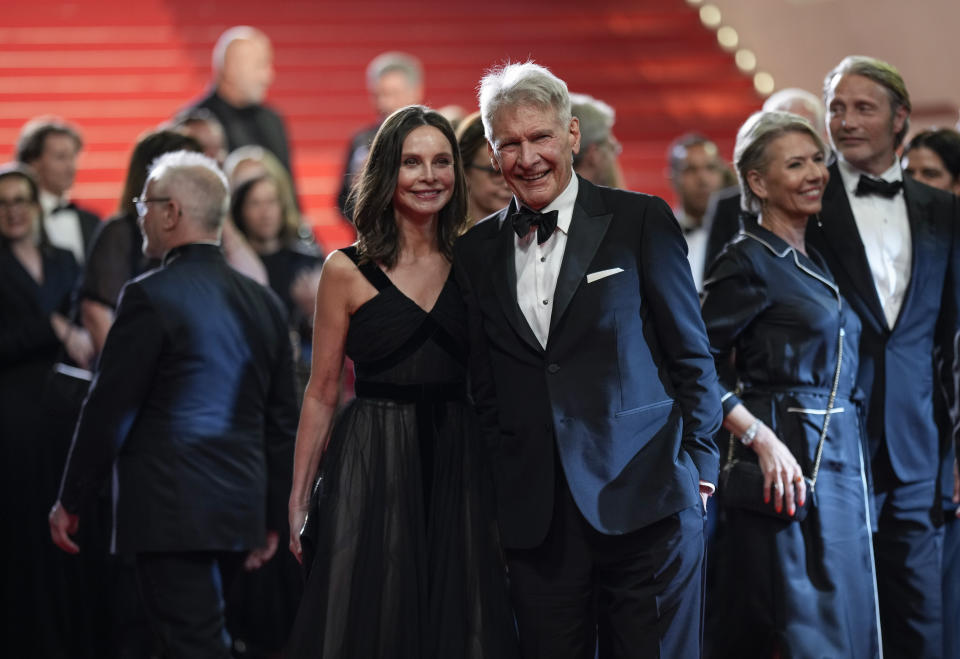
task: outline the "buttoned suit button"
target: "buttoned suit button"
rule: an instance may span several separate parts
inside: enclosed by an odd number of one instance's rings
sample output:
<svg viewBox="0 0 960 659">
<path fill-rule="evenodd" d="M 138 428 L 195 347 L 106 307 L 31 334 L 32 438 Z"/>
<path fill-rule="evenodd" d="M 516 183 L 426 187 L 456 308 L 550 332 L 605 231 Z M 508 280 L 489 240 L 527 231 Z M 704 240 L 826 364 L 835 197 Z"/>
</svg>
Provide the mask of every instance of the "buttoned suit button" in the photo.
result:
<svg viewBox="0 0 960 659">
<path fill-rule="evenodd" d="M 552 363 L 548 365 L 547 369 L 548 373 L 553 374 L 555 374 L 559 372 L 560 368 L 559 364 L 553 363 Z"/>
</svg>

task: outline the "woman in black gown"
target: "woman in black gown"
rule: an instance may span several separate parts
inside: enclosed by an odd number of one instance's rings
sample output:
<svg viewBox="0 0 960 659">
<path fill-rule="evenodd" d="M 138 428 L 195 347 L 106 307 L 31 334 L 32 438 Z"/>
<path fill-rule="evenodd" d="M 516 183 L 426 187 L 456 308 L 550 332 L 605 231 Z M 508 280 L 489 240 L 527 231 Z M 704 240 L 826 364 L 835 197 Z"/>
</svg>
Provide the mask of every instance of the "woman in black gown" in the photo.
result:
<svg viewBox="0 0 960 659">
<path fill-rule="evenodd" d="M 310 572 L 287 654 L 292 657 L 509 658 L 517 652 L 493 517 L 487 499 L 489 491 L 465 394 L 465 314 L 450 271 L 452 244 L 465 220 L 465 190 L 461 160 L 450 124 L 437 113 L 421 106 L 408 106 L 389 116 L 378 132 L 354 194 L 358 244 L 332 254 L 325 262 L 318 290 L 312 373 L 305 396 L 298 434 L 290 505 L 291 551 L 305 562 Z M 355 361 L 357 395 L 333 421 L 344 353 Z M 302 537 L 298 532 L 304 523 L 319 465 L 314 503 Z"/>
<path fill-rule="evenodd" d="M 757 484 L 754 497 L 767 503 L 768 511 L 786 512 L 787 520 L 745 508 L 725 496 L 722 478 L 719 493 L 725 517 L 714 548 L 717 558 L 716 589 L 706 597 L 710 657 L 828 657 L 867 658 L 879 655 L 879 643 L 868 500 L 858 409 L 854 397 L 860 323 L 841 295 L 822 258 L 804 242 L 807 217 L 818 213 L 828 177 L 823 141 L 806 121 L 791 113 L 761 112 L 748 119 L 738 134 L 735 158 L 747 210 L 760 213 L 714 262 L 704 283 L 703 317 L 720 372 L 727 436 L 719 443 L 726 458 L 759 464 L 764 485 Z M 816 456 L 826 414 L 830 419 L 821 461 Z M 801 504 L 810 508 L 804 521 L 789 520 Z M 803 479 L 812 478 L 819 464 L 813 495 Z M 732 492 L 734 474 L 726 485 Z"/>
<path fill-rule="evenodd" d="M 0 636 L 6 656 L 65 656 L 72 651 L 77 657 L 96 656 L 97 649 L 88 644 L 70 649 L 69 640 L 93 641 L 81 628 L 91 623 L 80 610 L 65 620 L 59 602 L 66 594 L 70 576 L 80 576 L 78 561 L 62 560 L 51 550 L 45 515 L 54 500 L 66 452 L 66 442 L 52 436 L 61 410 L 49 409 L 43 397 L 55 361 L 69 362 L 88 369 L 94 355 L 89 333 L 70 321 L 71 294 L 80 271 L 72 253 L 40 242 L 41 209 L 36 185 L 28 172 L 12 164 L 0 168 L 0 367 L 0 464 L 4 468 L 0 483 L 0 526 L 5 532 L 0 578 L 3 610 Z"/>
</svg>

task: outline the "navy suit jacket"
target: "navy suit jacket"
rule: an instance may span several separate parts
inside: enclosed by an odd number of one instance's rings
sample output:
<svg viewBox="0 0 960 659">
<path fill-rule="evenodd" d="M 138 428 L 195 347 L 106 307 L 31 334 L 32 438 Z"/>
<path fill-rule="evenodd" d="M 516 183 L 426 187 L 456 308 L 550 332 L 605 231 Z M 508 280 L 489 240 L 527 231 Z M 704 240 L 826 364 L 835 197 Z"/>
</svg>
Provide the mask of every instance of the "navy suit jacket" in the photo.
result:
<svg viewBox="0 0 960 659">
<path fill-rule="evenodd" d="M 824 194 L 820 223 L 811 218 L 807 231 L 807 241 L 824 256 L 842 292 L 862 321 L 858 383 L 867 396 L 867 435 L 872 458 L 885 449 L 896 477 L 905 483 L 937 478 L 941 458 L 945 455 L 955 428 L 949 416 L 956 418 L 957 393 L 953 375 L 957 356 L 957 335 L 960 324 L 960 210 L 955 196 L 905 178 L 903 190 L 908 212 L 912 246 L 912 262 L 909 285 L 897 321 L 892 329 L 887 325 L 864 248 L 837 165 L 830 166 L 831 177 Z"/>
<path fill-rule="evenodd" d="M 273 292 L 229 268 L 216 245 L 193 244 L 171 249 L 162 266 L 131 281 L 124 288 L 92 385 L 78 422 L 61 489 L 61 503 L 72 512 L 109 477 L 112 464 L 116 458 L 119 483 L 116 523 L 117 548 L 120 552 L 243 550 L 261 545 L 266 528 L 283 528 L 297 416 L 291 349 L 284 308 Z"/>
<path fill-rule="evenodd" d="M 713 437 L 722 419 L 715 372 L 680 229 L 668 206 L 656 197 L 595 186 L 582 178 L 557 283 L 547 346 L 541 348 L 518 305 L 514 253 L 515 235 L 507 218 L 515 211 L 515 203 L 472 228 L 455 245 L 454 268 L 466 302 L 471 336 L 471 383 L 492 458 L 502 542 L 509 548 L 538 546 L 547 533 L 553 513 L 555 455 L 559 457 L 571 494 L 586 520 L 600 532 L 613 535 L 631 532 L 699 502 L 699 480 L 717 483 L 718 453 Z M 618 268 L 623 271 L 588 283 L 587 274 Z"/>
</svg>

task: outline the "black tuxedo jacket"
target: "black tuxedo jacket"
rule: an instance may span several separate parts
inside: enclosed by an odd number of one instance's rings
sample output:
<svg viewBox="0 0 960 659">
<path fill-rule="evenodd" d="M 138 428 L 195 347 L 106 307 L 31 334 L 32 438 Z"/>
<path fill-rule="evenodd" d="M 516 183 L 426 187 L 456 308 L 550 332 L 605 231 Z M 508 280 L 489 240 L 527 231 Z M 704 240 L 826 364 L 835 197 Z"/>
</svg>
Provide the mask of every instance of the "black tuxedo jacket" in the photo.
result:
<svg viewBox="0 0 960 659">
<path fill-rule="evenodd" d="M 89 256 L 93 242 L 102 225 L 101 218 L 97 215 L 72 203 L 69 205 L 77 214 L 79 219 L 83 241 L 85 256 Z"/>
<path fill-rule="evenodd" d="M 290 148 L 285 125 L 280 115 L 268 106 L 260 105 L 253 105 L 242 108 L 235 107 L 218 95 L 215 90 L 210 90 L 208 94 L 190 107 L 207 109 L 218 119 L 224 128 L 228 150 L 232 151 L 244 145 L 259 145 L 274 154 L 292 175 Z"/>
<path fill-rule="evenodd" d="M 867 396 L 867 432 L 871 457 L 885 449 L 895 474 L 904 483 L 937 478 L 940 458 L 946 451 L 954 428 L 946 411 L 955 409 L 957 393 L 952 374 L 957 356 L 956 343 L 960 321 L 960 212 L 956 197 L 905 177 L 903 190 L 908 212 L 912 246 L 912 262 L 909 285 L 894 328 L 888 328 L 865 252 L 837 164 L 830 166 L 831 177 L 824 194 L 820 223 L 813 217 L 807 227 L 807 241 L 824 256 L 842 292 L 862 321 L 858 383 Z M 945 393 L 946 405 L 941 405 L 940 393 Z"/>
<path fill-rule="evenodd" d="M 721 190 L 713 194 L 703 223 L 709 228 L 705 257 L 704 274 L 708 273 L 713 262 L 729 241 L 736 237 L 744 225 L 743 218 L 748 217 L 756 218 L 754 214 L 741 210 L 741 196 L 739 186 L 732 186 Z"/>
<path fill-rule="evenodd" d="M 507 547 L 536 547 L 546 535 L 553 512 L 555 455 L 559 460 L 573 497 L 586 520 L 602 534 L 625 534 L 699 502 L 699 480 L 717 483 L 718 455 L 713 439 L 722 418 L 714 368 L 688 263 L 683 235 L 668 206 L 659 198 L 595 186 L 582 178 L 554 296 L 554 307 L 546 350 L 539 344 L 518 306 L 514 254 L 515 235 L 508 219 L 516 202 L 472 228 L 455 245 L 454 268 L 467 305 L 471 338 L 471 383 L 492 458 L 502 540 Z M 598 279 L 588 274 L 622 270 Z"/>
<path fill-rule="evenodd" d="M 216 245 L 193 244 L 171 249 L 162 266 L 129 282 L 122 291 L 116 319 L 107 337 L 98 368 L 78 422 L 61 489 L 62 506 L 76 512 L 82 500 L 105 482 L 116 458 L 119 481 L 116 522 L 117 549 L 121 552 L 227 550 L 237 551 L 260 546 L 266 528 L 280 528 L 285 516 L 297 415 L 290 342 L 283 305 L 271 291 L 229 268 Z"/>
</svg>

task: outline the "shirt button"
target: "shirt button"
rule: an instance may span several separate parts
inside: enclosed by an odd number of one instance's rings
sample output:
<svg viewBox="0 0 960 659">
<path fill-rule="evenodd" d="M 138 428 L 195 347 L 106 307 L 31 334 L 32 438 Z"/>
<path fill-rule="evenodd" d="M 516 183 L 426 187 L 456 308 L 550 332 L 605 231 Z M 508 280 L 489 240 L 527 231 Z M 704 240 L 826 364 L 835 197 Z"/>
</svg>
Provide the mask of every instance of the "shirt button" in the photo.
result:
<svg viewBox="0 0 960 659">
<path fill-rule="evenodd" d="M 548 305 L 549 302 L 548 299 L 545 299 L 541 301 L 544 305 Z"/>
<path fill-rule="evenodd" d="M 541 262 L 545 262 L 546 258 L 545 256 L 542 256 L 540 259 Z"/>
<path fill-rule="evenodd" d="M 560 368 L 559 364 L 553 363 L 552 363 L 548 365 L 547 370 L 550 374 L 555 374 L 559 372 Z"/>
</svg>

